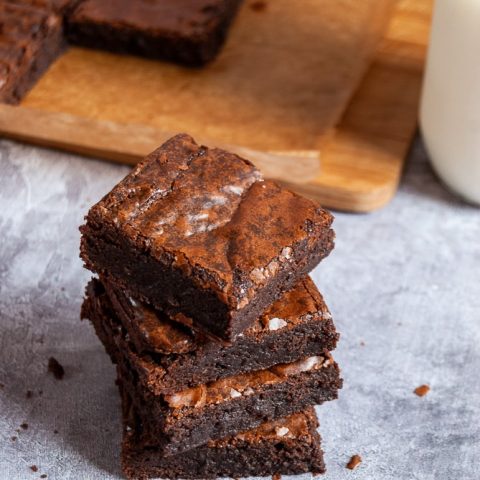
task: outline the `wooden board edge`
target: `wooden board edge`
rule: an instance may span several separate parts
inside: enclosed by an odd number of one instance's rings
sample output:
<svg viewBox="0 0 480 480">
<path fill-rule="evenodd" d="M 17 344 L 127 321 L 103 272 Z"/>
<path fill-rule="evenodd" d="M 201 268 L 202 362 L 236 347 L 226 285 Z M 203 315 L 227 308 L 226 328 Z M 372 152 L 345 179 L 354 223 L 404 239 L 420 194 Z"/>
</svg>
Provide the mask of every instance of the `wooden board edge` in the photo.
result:
<svg viewBox="0 0 480 480">
<path fill-rule="evenodd" d="M 134 165 L 148 154 L 174 135 L 173 133 L 159 130 L 149 126 L 132 124 L 126 125 L 105 121 L 92 120 L 65 113 L 54 113 L 27 107 L 0 104 L 0 135 L 7 138 L 80 154 L 95 158 L 102 158 L 130 165 Z M 289 178 L 295 184 L 303 184 L 312 180 L 318 176 L 320 169 L 319 152 L 306 151 L 292 152 L 292 154 L 269 152 L 262 152 L 241 146 L 221 144 L 210 139 L 196 138 L 197 143 L 228 150 L 252 161 L 264 173 L 265 177 L 280 181 Z"/>
</svg>

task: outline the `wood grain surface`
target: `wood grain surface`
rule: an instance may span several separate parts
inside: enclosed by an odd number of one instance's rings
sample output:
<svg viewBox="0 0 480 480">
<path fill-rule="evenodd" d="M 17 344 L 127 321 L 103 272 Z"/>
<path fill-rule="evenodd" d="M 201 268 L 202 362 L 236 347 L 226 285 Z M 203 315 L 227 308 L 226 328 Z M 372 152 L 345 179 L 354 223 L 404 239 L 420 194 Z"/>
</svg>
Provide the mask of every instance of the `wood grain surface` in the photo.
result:
<svg viewBox="0 0 480 480">
<path fill-rule="evenodd" d="M 178 132 L 170 132 L 143 125 L 123 124 L 107 121 L 95 120 L 64 113 L 57 113 L 25 107 L 20 108 L 8 105 L 0 105 L 0 131 L 10 138 L 75 152 L 86 156 L 103 158 L 121 163 L 134 165 L 144 157 Z M 236 145 L 222 144 L 208 139 L 196 137 L 198 143 L 225 149 L 250 160 L 258 166 L 266 177 L 282 182 L 288 177 L 293 184 L 304 184 L 315 179 L 319 173 L 319 152 L 313 150 L 309 156 L 304 152 L 289 152 L 289 155 L 273 154 Z"/>
<path fill-rule="evenodd" d="M 187 131 L 193 135 L 264 151 L 317 150 L 336 123 L 369 65 L 375 47 L 387 21 L 392 0 L 297 0 L 270 0 L 261 12 L 252 9 L 250 0 L 244 3 L 233 26 L 224 49 L 214 62 L 202 69 L 189 69 L 168 63 L 71 47 L 51 68 L 24 100 L 23 105 L 49 111 L 68 113 L 91 119 L 146 125 L 168 131 Z"/>
<path fill-rule="evenodd" d="M 416 129 L 418 105 L 433 0 L 338 1 L 326 0 L 276 0 L 267 2 L 267 8 L 260 13 L 251 9 L 251 2 L 246 2 L 219 59 L 204 70 L 190 70 L 166 63 L 73 48 L 56 62 L 15 111 L 0 105 L 0 132 L 7 136 L 122 162 L 135 163 L 170 132 L 187 131 L 208 145 L 225 146 L 252 159 L 270 176 L 332 208 L 362 212 L 374 210 L 386 204 L 395 193 L 403 167 L 405 156 Z M 318 161 L 321 151 L 321 169 Z"/>
</svg>

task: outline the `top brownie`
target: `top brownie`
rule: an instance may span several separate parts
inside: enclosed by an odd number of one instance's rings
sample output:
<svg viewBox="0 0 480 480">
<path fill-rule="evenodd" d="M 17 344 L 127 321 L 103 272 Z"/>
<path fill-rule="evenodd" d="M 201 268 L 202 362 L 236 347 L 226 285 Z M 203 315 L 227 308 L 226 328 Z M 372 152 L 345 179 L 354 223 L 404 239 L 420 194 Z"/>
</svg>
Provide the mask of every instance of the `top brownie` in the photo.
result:
<svg viewBox="0 0 480 480">
<path fill-rule="evenodd" d="M 290 288 L 332 250 L 334 234 L 331 225 L 333 217 L 313 202 L 262 178 L 260 172 L 248 161 L 226 151 L 199 146 L 189 135 L 180 133 L 145 158 L 136 168 L 99 202 L 91 208 L 82 227 L 81 255 L 87 267 L 137 298 L 165 311 L 174 319 L 226 341 L 231 341 L 248 326 L 274 301 Z"/>
</svg>

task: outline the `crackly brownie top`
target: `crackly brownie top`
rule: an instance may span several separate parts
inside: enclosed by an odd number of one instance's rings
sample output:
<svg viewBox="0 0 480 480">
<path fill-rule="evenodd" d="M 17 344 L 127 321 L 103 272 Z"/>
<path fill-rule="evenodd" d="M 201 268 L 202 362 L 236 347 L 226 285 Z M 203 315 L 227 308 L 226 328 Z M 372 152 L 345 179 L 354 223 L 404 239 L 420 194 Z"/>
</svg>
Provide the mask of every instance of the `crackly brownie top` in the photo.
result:
<svg viewBox="0 0 480 480">
<path fill-rule="evenodd" d="M 187 327 L 169 319 L 165 314 L 133 299 L 108 283 L 104 282 L 107 287 L 108 295 L 118 315 L 127 317 L 149 347 L 150 351 L 165 354 L 181 354 L 198 350 L 201 346 L 209 340 L 193 332 Z M 311 279 L 307 277 L 299 282 L 294 288 L 285 294 L 277 301 L 242 334 L 246 337 L 254 337 L 258 339 L 277 331 L 290 330 L 300 323 L 314 319 L 318 321 L 323 321 L 331 319 L 331 315 L 321 295 Z M 100 285 L 96 289 L 93 285 L 87 289 L 88 296 L 96 296 L 98 292 L 104 291 Z"/>
<path fill-rule="evenodd" d="M 90 22 L 128 28 L 156 31 L 165 33 L 189 35 L 201 34 L 207 29 L 214 28 L 223 18 L 227 11 L 225 0 L 96 0 L 84 0 L 72 15 L 72 22 Z"/>
<path fill-rule="evenodd" d="M 172 138 L 145 159 L 89 212 L 86 223 L 94 230 L 112 229 L 136 248 L 163 262 L 168 258 L 173 268 L 180 269 L 202 288 L 209 288 L 235 308 L 243 308 L 255 292 L 280 270 L 293 261 L 296 246 L 302 245 L 307 251 L 331 225 L 332 216 L 313 202 L 279 186 L 272 181 L 263 181 L 261 174 L 250 162 L 224 150 L 199 146 L 189 135 L 181 134 Z"/>
</svg>

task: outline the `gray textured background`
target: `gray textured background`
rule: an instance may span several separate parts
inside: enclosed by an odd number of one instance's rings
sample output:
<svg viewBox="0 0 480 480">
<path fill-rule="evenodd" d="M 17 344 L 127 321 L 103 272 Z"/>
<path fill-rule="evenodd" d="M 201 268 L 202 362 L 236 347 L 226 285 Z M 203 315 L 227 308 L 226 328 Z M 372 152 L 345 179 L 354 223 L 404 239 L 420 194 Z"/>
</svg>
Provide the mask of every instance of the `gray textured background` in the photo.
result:
<svg viewBox="0 0 480 480">
<path fill-rule="evenodd" d="M 337 249 L 313 274 L 330 306 L 343 337 L 335 356 L 343 368 L 345 383 L 340 400 L 318 408 L 329 473 L 323 479 L 479 479 L 480 444 L 480 210 L 465 205 L 443 189 L 432 174 L 421 146 L 417 141 L 398 195 L 387 208 L 369 215 L 336 214 Z M 86 209 L 126 174 L 127 168 L 4 141 L 0 143 L 0 384 L 0 477 L 8 480 L 38 478 L 45 472 L 50 479 L 119 479 L 118 457 L 120 437 L 119 402 L 114 382 L 114 369 L 88 324 L 79 322 L 79 310 L 87 274 L 78 258 L 79 226 Z M 65 367 L 66 377 L 60 382 L 46 372 L 47 359 L 53 354 Z M 363 456 L 363 464 L 352 473 L 344 465 L 355 452 Z M 423 382 L 432 386 L 430 394 L 420 399 L 411 392 Z M 38 473 L 31 472 L 29 465 L 38 465 Z M 28 430 L 19 429 L 22 422 L 28 422 Z M 27 389 L 34 392 L 33 398 L 26 398 Z"/>
</svg>

